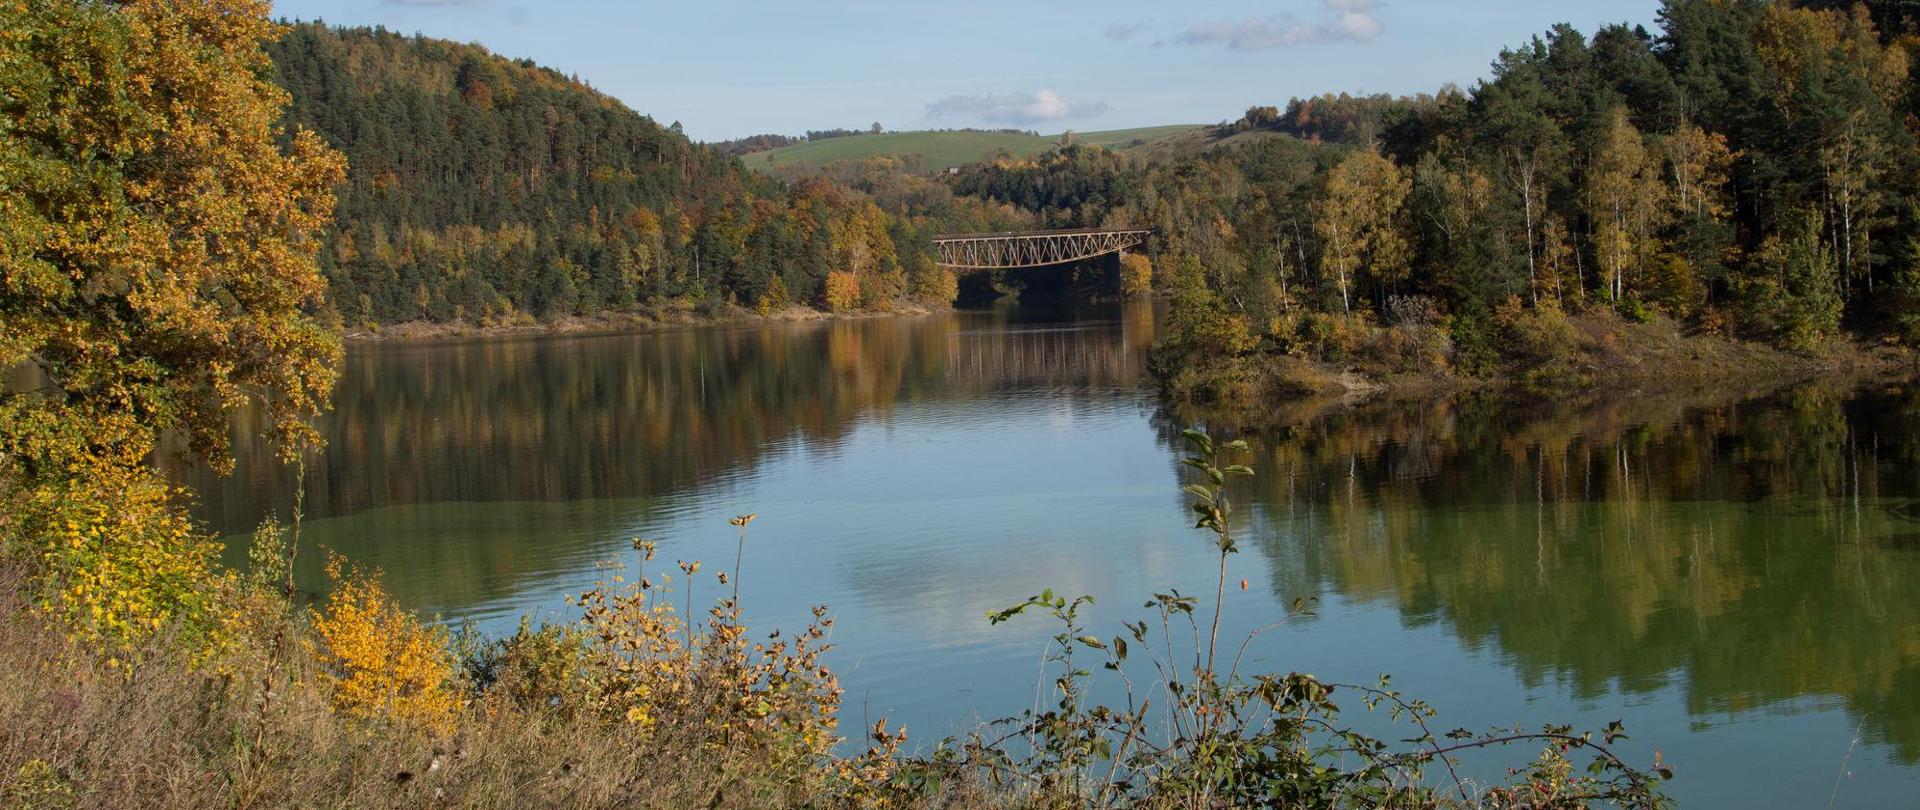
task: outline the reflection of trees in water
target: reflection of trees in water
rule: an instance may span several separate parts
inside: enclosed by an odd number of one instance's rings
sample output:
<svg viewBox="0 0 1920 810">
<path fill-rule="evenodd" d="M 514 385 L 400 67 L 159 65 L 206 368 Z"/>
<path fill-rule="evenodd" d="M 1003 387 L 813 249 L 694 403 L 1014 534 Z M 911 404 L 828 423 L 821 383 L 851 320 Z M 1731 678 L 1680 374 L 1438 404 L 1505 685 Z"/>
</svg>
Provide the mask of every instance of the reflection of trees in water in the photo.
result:
<svg viewBox="0 0 1920 810">
<path fill-rule="evenodd" d="M 1016 388 L 1117 388 L 1134 384 L 1151 331 L 1151 310 L 1076 328 L 1025 326 L 1011 312 L 674 330 L 631 335 L 487 340 L 461 343 L 356 347 L 350 352 L 330 412 L 321 422 L 329 445 L 308 467 L 306 539 L 388 570 L 390 584 L 406 604 L 429 608 L 478 604 L 505 597 L 581 560 L 657 510 L 663 494 L 689 491 L 753 469 L 767 455 L 798 442 L 831 452 L 861 418 L 915 400 L 956 401 Z M 234 421 L 236 472 L 225 480 L 160 459 L 204 498 L 199 514 L 221 532 L 244 533 L 272 510 L 284 518 L 291 510 L 291 474 L 262 440 L 258 414 L 243 414 Z"/>
<path fill-rule="evenodd" d="M 1915 508 L 1920 395 L 1897 389 L 1860 393 L 1803 387 L 1755 401 L 1687 403 L 1670 398 L 1640 397 L 1530 410 L 1479 398 L 1429 404 L 1320 409 L 1286 414 L 1254 431 L 1257 478 L 1250 493 L 1281 597 L 1331 590 L 1349 598 L 1393 604 L 1411 624 L 1443 622 L 1469 646 L 1495 642 L 1527 682 L 1564 677 L 1581 696 L 1652 689 L 1678 679 L 1694 713 L 1731 712 L 1804 697 L 1838 696 L 1909 761 L 1920 755 L 1920 552 L 1907 541 L 1920 526 Z"/>
<path fill-rule="evenodd" d="M 901 401 L 962 398 L 1012 387 L 1128 386 L 1139 374 L 1141 341 L 1116 340 L 1116 333 L 1143 328 L 1114 321 L 1081 330 L 1007 328 L 1000 318 L 972 315 L 803 323 L 744 328 L 685 329 L 632 335 L 366 347 L 350 352 L 331 412 L 321 422 L 329 447 L 309 465 L 308 513 L 317 517 L 350 514 L 383 505 L 445 501 L 545 501 L 613 498 L 681 491 L 755 463 L 764 454 L 796 440 L 832 447 L 865 412 L 887 409 Z M 274 506 L 284 516 L 290 507 L 286 473 L 259 437 L 258 415 L 244 415 L 235 422 L 236 473 L 224 481 L 190 468 L 172 470 L 204 496 L 206 519 L 224 531 L 244 531 Z"/>
</svg>

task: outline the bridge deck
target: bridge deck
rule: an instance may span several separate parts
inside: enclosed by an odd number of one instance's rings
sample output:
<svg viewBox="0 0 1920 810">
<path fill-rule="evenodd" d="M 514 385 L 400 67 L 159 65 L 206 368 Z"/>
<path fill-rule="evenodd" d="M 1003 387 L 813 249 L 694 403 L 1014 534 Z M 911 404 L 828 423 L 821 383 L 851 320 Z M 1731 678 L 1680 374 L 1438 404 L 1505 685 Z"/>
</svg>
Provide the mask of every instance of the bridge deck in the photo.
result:
<svg viewBox="0 0 1920 810">
<path fill-rule="evenodd" d="M 1116 229 L 1088 228 L 1034 231 L 939 235 L 932 238 L 941 265 L 951 268 L 973 270 L 1012 269 L 1062 264 L 1119 252 L 1142 244 L 1152 231 L 1144 229 Z"/>
<path fill-rule="evenodd" d="M 1098 234 L 1133 234 L 1146 235 L 1152 232 L 1147 229 L 1128 229 L 1084 228 L 1082 229 L 1065 229 L 955 234 L 941 234 L 931 237 L 934 242 L 941 242 L 1021 238 L 1033 238 Z"/>
</svg>

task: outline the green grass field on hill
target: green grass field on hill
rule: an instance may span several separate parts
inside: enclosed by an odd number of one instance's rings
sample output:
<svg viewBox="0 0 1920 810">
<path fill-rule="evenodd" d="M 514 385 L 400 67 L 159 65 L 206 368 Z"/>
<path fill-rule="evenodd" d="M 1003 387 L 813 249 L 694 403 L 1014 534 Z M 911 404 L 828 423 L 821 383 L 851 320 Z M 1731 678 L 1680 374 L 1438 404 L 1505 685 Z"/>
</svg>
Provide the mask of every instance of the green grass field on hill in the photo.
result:
<svg viewBox="0 0 1920 810">
<path fill-rule="evenodd" d="M 1015 156 L 1026 157 L 1040 154 L 1060 144 L 1061 134 L 1040 136 L 970 131 L 919 131 L 857 135 L 806 142 L 768 151 L 748 154 L 741 158 L 748 168 L 765 171 L 794 166 L 815 167 L 842 160 L 859 159 L 877 155 L 921 155 L 929 172 L 977 162 L 1003 150 Z M 1172 125 L 1129 129 L 1074 133 L 1075 142 L 1122 150 L 1146 147 L 1159 140 L 1186 135 L 1206 127 L 1202 125 Z"/>
</svg>

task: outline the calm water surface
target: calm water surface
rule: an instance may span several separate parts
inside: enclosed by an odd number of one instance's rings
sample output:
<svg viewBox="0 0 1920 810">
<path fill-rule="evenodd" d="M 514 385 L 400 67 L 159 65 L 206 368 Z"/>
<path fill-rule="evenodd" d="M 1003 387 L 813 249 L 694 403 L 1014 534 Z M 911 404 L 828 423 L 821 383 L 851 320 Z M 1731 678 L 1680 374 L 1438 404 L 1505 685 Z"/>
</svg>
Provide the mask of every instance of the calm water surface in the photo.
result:
<svg viewBox="0 0 1920 810">
<path fill-rule="evenodd" d="M 848 723 L 887 717 L 931 738 L 1033 705 L 1047 627 L 1036 619 L 990 628 L 983 615 L 1045 589 L 1099 596 L 1095 625 L 1113 633 L 1151 590 L 1211 591 L 1210 541 L 1192 530 L 1180 497 L 1177 429 L 1203 417 L 1160 413 L 1143 381 L 1150 308 L 1072 313 L 983 312 L 934 317 L 351 348 L 325 429 L 330 446 L 308 472 L 306 540 L 383 568 L 392 591 L 416 609 L 506 632 L 524 615 L 566 618 L 564 596 L 588 588 L 637 535 L 660 540 L 665 559 L 732 560 L 731 515 L 755 511 L 743 575 L 749 621 L 761 628 L 802 626 L 813 603 L 831 605 Z M 1725 393 L 1700 402 L 1645 395 L 1544 410 L 1478 401 L 1343 407 L 1298 403 L 1231 424 L 1251 440 L 1259 476 L 1240 496 L 1245 552 L 1232 560 L 1228 639 L 1277 619 L 1296 596 L 1315 600 L 1317 613 L 1257 638 L 1248 666 L 1361 682 L 1392 672 L 1397 686 L 1440 707 L 1444 727 L 1625 720 L 1641 762 L 1657 749 L 1680 769 L 1671 791 L 1693 807 L 1920 807 L 1920 392 L 1808 387 L 1743 402 Z M 226 480 L 178 470 L 206 496 L 198 514 L 220 531 L 238 534 L 291 504 L 291 479 L 242 421 L 237 473 Z M 304 581 L 317 587 L 317 552 L 302 553 Z"/>
</svg>

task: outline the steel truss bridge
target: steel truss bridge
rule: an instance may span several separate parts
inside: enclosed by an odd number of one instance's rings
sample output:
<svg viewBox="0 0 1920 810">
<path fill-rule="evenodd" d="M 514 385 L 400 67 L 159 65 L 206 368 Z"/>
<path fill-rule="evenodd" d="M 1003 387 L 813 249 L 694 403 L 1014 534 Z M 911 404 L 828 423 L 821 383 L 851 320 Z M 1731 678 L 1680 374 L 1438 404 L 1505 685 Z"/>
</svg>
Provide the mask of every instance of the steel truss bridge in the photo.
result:
<svg viewBox="0 0 1920 810">
<path fill-rule="evenodd" d="M 940 265 L 961 270 L 988 270 L 1038 267 L 1072 262 L 1119 252 L 1142 244 L 1151 231 L 1142 229 L 1076 229 L 1041 231 L 938 235 L 933 238 Z"/>
</svg>

